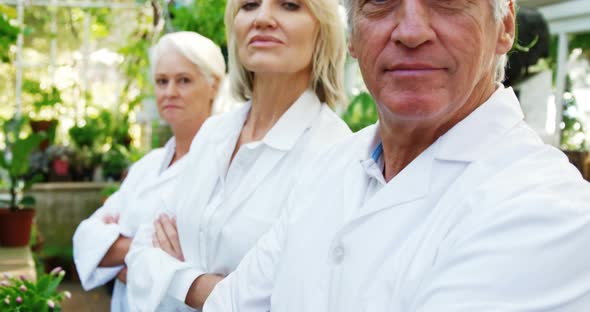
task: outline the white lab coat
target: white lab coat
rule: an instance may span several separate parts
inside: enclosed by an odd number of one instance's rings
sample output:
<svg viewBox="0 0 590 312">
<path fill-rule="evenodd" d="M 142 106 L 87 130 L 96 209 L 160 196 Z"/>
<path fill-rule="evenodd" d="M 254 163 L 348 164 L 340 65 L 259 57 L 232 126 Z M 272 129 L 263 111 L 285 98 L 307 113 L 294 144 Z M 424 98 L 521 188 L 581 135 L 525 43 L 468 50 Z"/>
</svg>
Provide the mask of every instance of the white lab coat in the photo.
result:
<svg viewBox="0 0 590 312">
<path fill-rule="evenodd" d="M 129 268 L 128 279 L 130 304 L 135 311 L 175 311 L 189 310 L 184 303 L 188 291 L 193 281 L 203 273 L 213 273 L 227 275 L 234 270 L 245 254 L 279 217 L 289 192 L 302 167 L 334 143 L 350 134 L 350 130 L 342 120 L 324 104 L 320 102 L 313 91 L 306 91 L 283 115 L 262 140 L 242 146 L 229 166 L 229 161 L 250 108 L 250 103 L 234 112 L 210 118 L 193 141 L 187 158 L 189 163 L 177 189 L 178 204 L 168 207 L 167 213 L 176 216 L 178 231 L 185 260 L 181 263 L 158 248 L 152 247 L 153 227 L 151 223 L 142 226 L 126 259 Z"/>
<path fill-rule="evenodd" d="M 590 312 L 590 187 L 560 151 L 545 145 L 525 123 L 518 102 L 511 89 L 500 87 L 488 101 L 441 137 L 389 182 L 385 183 L 380 165 L 371 156 L 379 140 L 378 125 L 367 128 L 321 157 L 301 178 L 290 197 L 287 212 L 245 257 L 236 271 L 216 286 L 204 307 L 204 312 L 261 311 L 284 312 L 372 312 L 403 311 L 408 312 L 537 311 Z"/>
<path fill-rule="evenodd" d="M 134 237 L 139 225 L 153 219 L 155 211 L 164 205 L 164 201 L 173 191 L 174 181 L 182 171 L 185 162 L 184 158 L 169 166 L 175 151 L 175 142 L 173 137 L 163 148 L 153 150 L 133 165 L 119 190 L 107 199 L 103 206 L 96 211 L 92 216 L 80 223 L 73 237 L 74 259 L 81 282 L 86 291 L 102 285 L 115 278 L 123 266 L 108 268 L 97 267 L 99 263 L 119 236 Z M 125 285 L 116 279 L 111 305 L 111 312 L 129 311 Z M 102 220 L 105 214 L 120 214 L 119 224 L 104 224 Z"/>
</svg>

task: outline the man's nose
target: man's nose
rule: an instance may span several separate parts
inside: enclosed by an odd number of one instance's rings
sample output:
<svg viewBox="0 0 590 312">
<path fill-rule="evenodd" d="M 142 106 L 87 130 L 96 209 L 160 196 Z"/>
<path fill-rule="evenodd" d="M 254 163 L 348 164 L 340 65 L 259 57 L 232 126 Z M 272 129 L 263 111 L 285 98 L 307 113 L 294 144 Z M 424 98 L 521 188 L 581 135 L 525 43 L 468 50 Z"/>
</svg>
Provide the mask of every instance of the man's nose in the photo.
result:
<svg viewBox="0 0 590 312">
<path fill-rule="evenodd" d="M 411 49 L 416 48 L 434 39 L 436 35 L 434 31 L 431 27 L 431 13 L 428 4 L 424 3 L 424 0 L 402 0 L 402 4 L 392 17 L 396 20 L 397 25 L 392 32 L 391 36 L 391 40 L 397 44 L 399 44 Z"/>
</svg>

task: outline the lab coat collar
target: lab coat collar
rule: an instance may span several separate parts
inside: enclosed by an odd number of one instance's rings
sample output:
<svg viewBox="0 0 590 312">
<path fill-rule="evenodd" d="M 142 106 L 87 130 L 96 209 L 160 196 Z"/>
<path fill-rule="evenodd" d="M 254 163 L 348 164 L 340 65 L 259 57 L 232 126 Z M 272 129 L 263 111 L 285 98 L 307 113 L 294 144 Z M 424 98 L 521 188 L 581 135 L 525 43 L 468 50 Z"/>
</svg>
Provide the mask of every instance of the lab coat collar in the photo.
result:
<svg viewBox="0 0 590 312">
<path fill-rule="evenodd" d="M 183 163 L 185 162 L 187 157 L 184 157 L 178 160 L 171 166 L 169 166 L 171 161 L 174 156 L 176 144 L 174 136 L 167 143 L 164 147 L 164 156 L 161 160 L 158 171 L 150 175 L 154 177 L 150 179 L 149 176 L 146 176 L 146 183 L 143 184 L 146 185 L 142 188 L 141 192 L 147 191 L 155 187 L 159 187 L 163 183 L 171 179 L 176 177 L 182 171 Z"/>
<path fill-rule="evenodd" d="M 322 105 L 317 96 L 312 90 L 306 90 L 279 119 L 262 140 L 262 143 L 279 150 L 286 151 L 291 150 L 305 130 L 309 128 L 320 110 Z M 252 105 L 251 101 L 249 101 L 236 111 L 227 114 L 232 114 L 223 120 L 224 124 L 220 128 L 222 130 L 212 135 L 212 139 L 216 141 L 226 140 L 230 137 L 237 137 L 242 129 Z"/>
<path fill-rule="evenodd" d="M 234 111 L 225 113 L 226 115 L 221 116 L 220 120 L 220 126 L 215 128 L 220 130 L 210 134 L 211 140 L 217 142 L 228 139 L 228 137 L 232 137 L 238 135 L 241 131 L 245 122 L 251 107 L 251 101 L 248 101 L 238 109 Z"/>
<path fill-rule="evenodd" d="M 497 89 L 490 98 L 464 119 L 452 128 L 435 142 L 436 148 L 435 158 L 443 160 L 471 162 L 484 157 L 488 150 L 490 143 L 499 138 L 523 120 L 524 116 L 517 98 L 512 89 L 513 88 L 506 88 L 499 84 Z"/>
<path fill-rule="evenodd" d="M 321 108 L 321 103 L 315 93 L 311 90 L 306 90 L 299 98 L 280 118 L 265 136 L 262 143 L 279 150 L 286 151 L 291 150 L 301 136 L 311 125 Z"/>
<path fill-rule="evenodd" d="M 523 114 L 520 108 L 519 103 L 512 89 L 499 86 L 495 93 L 477 109 L 445 134 L 423 152 L 389 182 L 367 202 L 357 217 L 370 215 L 378 211 L 421 199 L 428 194 L 432 180 L 432 170 L 436 159 L 445 160 L 471 162 L 485 156 L 490 143 L 493 139 L 501 136 L 523 119 Z M 368 129 L 366 135 L 370 140 L 361 154 L 361 164 L 369 178 L 380 179 L 383 174 L 377 168 L 375 161 L 372 157 L 381 140 L 378 125 Z"/>
</svg>

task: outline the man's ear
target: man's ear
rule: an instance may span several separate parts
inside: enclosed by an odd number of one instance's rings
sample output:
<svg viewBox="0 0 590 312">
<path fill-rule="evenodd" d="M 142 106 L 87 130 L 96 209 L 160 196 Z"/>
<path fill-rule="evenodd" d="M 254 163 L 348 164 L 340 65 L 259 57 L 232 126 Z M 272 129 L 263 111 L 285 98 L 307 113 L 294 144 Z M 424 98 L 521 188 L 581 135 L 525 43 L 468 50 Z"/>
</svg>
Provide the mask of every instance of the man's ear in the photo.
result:
<svg viewBox="0 0 590 312">
<path fill-rule="evenodd" d="M 352 34 L 348 43 L 348 49 L 351 56 L 352 57 L 356 59 L 357 57 L 357 56 L 356 52 L 352 43 L 353 38 Z"/>
<path fill-rule="evenodd" d="M 499 55 L 508 53 L 511 49 L 514 43 L 516 30 L 516 16 L 514 4 L 514 0 L 509 0 L 509 12 L 506 16 L 502 18 L 501 24 L 501 28 L 499 36 L 496 50 L 496 54 L 500 54 Z"/>
</svg>

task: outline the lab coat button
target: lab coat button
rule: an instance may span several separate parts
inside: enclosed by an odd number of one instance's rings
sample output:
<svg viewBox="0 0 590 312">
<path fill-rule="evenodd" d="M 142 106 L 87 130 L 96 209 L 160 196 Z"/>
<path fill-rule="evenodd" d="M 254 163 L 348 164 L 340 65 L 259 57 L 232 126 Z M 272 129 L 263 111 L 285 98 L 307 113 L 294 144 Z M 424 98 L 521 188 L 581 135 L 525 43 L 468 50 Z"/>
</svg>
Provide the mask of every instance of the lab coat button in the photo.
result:
<svg viewBox="0 0 590 312">
<path fill-rule="evenodd" d="M 332 256 L 334 263 L 338 264 L 342 262 L 345 254 L 344 249 L 342 246 L 338 246 L 334 248 L 332 252 Z"/>
</svg>

